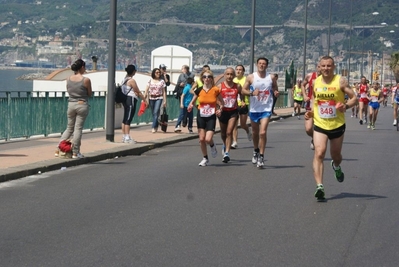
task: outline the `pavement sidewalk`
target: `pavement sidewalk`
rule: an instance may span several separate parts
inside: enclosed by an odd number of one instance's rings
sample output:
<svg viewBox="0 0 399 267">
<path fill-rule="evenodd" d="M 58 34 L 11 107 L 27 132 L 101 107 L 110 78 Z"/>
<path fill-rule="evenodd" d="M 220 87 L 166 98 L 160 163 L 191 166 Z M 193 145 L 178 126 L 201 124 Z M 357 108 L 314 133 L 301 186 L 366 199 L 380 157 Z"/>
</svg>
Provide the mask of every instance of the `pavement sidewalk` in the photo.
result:
<svg viewBox="0 0 399 267">
<path fill-rule="evenodd" d="M 187 127 L 182 129 L 182 133 L 175 133 L 174 130 L 176 121 L 170 121 L 168 125 L 168 129 L 166 133 L 160 131 L 156 133 L 151 133 L 150 125 L 139 125 L 131 128 L 131 137 L 138 142 L 130 144 L 122 143 L 122 134 L 120 129 L 115 129 L 114 142 L 110 142 L 106 140 L 106 131 L 102 130 L 86 132 L 83 133 L 81 150 L 85 157 L 81 159 L 66 159 L 54 157 L 54 153 L 58 144 L 60 136 L 35 138 L 31 138 L 17 141 L 9 141 L 0 143 L 0 182 L 18 179 L 27 176 L 51 171 L 60 169 L 64 167 L 69 167 L 120 157 L 132 155 L 139 155 L 152 149 L 187 140 L 198 138 L 197 134 L 189 134 Z M 272 116 L 272 121 L 291 116 L 293 108 L 282 108 L 280 109 L 274 109 L 278 116 Z M 194 130 L 197 125 L 194 124 Z M 239 134 L 242 134 L 240 130 Z"/>
</svg>

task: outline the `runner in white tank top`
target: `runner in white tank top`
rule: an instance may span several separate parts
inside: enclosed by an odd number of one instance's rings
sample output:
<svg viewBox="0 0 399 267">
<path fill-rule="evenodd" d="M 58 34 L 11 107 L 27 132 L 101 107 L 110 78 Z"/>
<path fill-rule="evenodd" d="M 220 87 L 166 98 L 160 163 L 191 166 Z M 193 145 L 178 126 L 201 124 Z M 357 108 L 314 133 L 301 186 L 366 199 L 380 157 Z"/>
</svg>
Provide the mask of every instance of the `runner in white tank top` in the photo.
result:
<svg viewBox="0 0 399 267">
<path fill-rule="evenodd" d="M 257 61 L 257 72 L 248 75 L 241 94 L 250 96 L 250 109 L 249 116 L 251 120 L 251 124 L 253 131 L 253 141 L 254 149 L 252 163 L 257 165 L 258 169 L 264 167 L 264 154 L 267 138 L 267 128 L 272 114 L 273 98 L 273 94 L 278 97 L 277 78 L 274 74 L 270 74 L 266 72 L 268 65 L 268 59 L 264 58 L 259 58 Z"/>
</svg>

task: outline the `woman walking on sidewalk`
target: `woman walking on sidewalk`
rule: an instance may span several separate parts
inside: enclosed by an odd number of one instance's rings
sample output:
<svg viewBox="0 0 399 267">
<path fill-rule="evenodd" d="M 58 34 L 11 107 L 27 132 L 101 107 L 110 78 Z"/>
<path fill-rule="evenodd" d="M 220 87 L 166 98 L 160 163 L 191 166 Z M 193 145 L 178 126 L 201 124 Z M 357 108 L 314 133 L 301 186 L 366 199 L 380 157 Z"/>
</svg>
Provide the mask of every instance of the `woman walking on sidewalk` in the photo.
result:
<svg viewBox="0 0 399 267">
<path fill-rule="evenodd" d="M 80 152 L 81 141 L 83 126 L 89 112 L 89 108 L 88 101 L 92 94 L 91 81 L 90 79 L 82 75 L 86 70 L 84 60 L 78 59 L 72 64 L 71 69 L 75 72 L 67 80 L 67 91 L 69 95 L 67 115 L 68 119 L 67 129 L 63 133 L 59 142 L 70 139 L 73 134 L 72 145 L 72 158 L 83 158 L 83 156 Z M 58 156 L 58 149 L 56 152 L 56 156 Z"/>
<path fill-rule="evenodd" d="M 122 103 L 124 108 L 124 114 L 122 122 L 122 131 L 123 135 L 122 142 L 125 143 L 135 143 L 137 142 L 130 137 L 130 125 L 136 111 L 137 102 L 139 97 L 144 101 L 146 100 L 141 92 L 138 87 L 136 82 L 133 78 L 136 72 L 136 67 L 133 65 L 129 65 L 124 69 L 127 73 L 122 83 L 122 92 L 127 95 L 126 103 Z M 145 105 L 148 105 L 147 101 Z"/>
<path fill-rule="evenodd" d="M 145 99 L 149 99 L 149 103 L 152 113 L 153 120 L 152 123 L 152 133 L 156 133 L 158 129 L 158 118 L 160 114 L 161 106 L 166 107 L 166 92 L 165 88 L 166 84 L 161 78 L 161 72 L 159 68 L 154 68 L 151 75 L 152 79 L 149 81 L 145 91 L 145 96 L 144 94 Z"/>
</svg>

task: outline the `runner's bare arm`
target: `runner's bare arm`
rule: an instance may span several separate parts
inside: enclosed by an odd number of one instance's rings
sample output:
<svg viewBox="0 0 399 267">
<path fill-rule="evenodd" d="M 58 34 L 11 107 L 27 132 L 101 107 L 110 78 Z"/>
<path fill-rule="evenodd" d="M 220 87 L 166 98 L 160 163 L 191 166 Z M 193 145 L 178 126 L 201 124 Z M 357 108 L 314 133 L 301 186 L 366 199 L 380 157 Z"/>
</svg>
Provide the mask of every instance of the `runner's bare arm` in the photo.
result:
<svg viewBox="0 0 399 267">
<path fill-rule="evenodd" d="M 348 82 L 346 78 L 341 76 L 340 81 L 340 88 L 343 92 L 343 93 L 348 95 L 348 100 L 346 104 L 341 108 L 344 108 L 343 112 L 348 109 L 356 105 L 357 104 L 357 100 L 356 96 L 353 91 L 349 86 Z"/>
<path fill-rule="evenodd" d="M 242 95 L 249 95 L 251 94 L 250 90 L 250 86 L 252 83 L 253 79 L 253 75 L 251 74 L 247 76 L 246 80 L 242 89 Z"/>
</svg>

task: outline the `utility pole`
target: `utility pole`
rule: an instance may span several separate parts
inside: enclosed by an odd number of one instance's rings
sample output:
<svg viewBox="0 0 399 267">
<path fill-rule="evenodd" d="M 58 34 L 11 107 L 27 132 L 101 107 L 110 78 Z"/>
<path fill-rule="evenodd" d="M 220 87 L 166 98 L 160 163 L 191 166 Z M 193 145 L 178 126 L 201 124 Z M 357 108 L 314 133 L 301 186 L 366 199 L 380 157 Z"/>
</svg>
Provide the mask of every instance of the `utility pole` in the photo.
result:
<svg viewBox="0 0 399 267">
<path fill-rule="evenodd" d="M 108 74 L 108 84 L 106 106 L 106 140 L 114 143 L 114 137 L 115 115 L 115 98 L 114 94 L 115 88 L 115 70 L 116 48 L 116 18 L 117 4 L 117 0 L 110 0 L 110 14 L 109 29 L 110 33 L 109 42 L 109 51 Z"/>
<path fill-rule="evenodd" d="M 304 34 L 304 40 L 303 57 L 303 68 L 302 77 L 302 81 L 304 81 L 306 74 L 306 57 L 307 39 L 307 18 L 308 4 L 308 0 L 305 0 L 305 17 Z"/>
<path fill-rule="evenodd" d="M 250 65 L 250 73 L 253 73 L 254 71 L 254 59 L 255 35 L 255 14 L 256 0 L 253 0 L 252 3 L 252 17 L 251 34 L 251 42 Z"/>
</svg>

